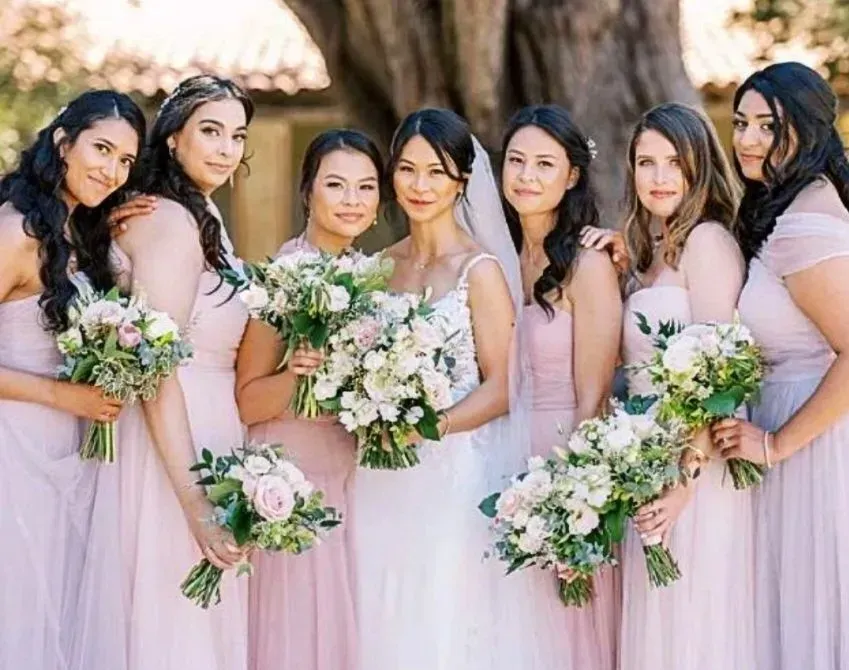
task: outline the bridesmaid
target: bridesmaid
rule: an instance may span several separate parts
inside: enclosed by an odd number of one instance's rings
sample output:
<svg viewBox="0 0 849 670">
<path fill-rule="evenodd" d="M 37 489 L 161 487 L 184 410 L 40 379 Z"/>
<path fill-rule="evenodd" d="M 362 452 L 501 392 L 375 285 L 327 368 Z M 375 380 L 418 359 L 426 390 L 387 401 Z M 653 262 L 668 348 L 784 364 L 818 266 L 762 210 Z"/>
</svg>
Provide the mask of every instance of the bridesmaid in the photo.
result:
<svg viewBox="0 0 849 670">
<path fill-rule="evenodd" d="M 205 611 L 183 597 L 178 586 L 193 564 L 205 557 L 224 570 L 244 559 L 231 536 L 210 522 L 214 512 L 189 469 L 202 447 L 223 455 L 244 439 L 234 393 L 236 353 L 248 318 L 245 310 L 216 272 L 237 262 L 210 195 L 233 175 L 244 155 L 247 130 L 254 107 L 244 92 L 229 80 L 203 75 L 184 80 L 160 107 L 144 154 L 142 191 L 160 197 L 155 212 L 132 222 L 113 248 L 125 283 L 144 293 L 152 306 L 168 313 L 182 329 L 188 326 L 195 358 L 162 384 L 157 399 L 126 411 L 119 424 L 118 463 L 100 468 L 81 610 L 79 614 L 76 666 L 81 670 L 244 670 L 247 666 L 247 580 L 236 580 L 235 570 L 224 574 L 221 604 Z"/>
<path fill-rule="evenodd" d="M 606 252 L 580 248 L 578 236 L 584 226 L 598 226 L 599 216 L 590 179 L 591 152 L 587 140 L 564 109 L 554 104 L 522 108 L 509 122 L 503 142 L 502 186 L 507 220 L 520 257 L 525 299 L 522 342 L 529 354 L 533 384 L 532 447 L 534 455 L 548 456 L 553 445 L 564 444 L 576 424 L 599 413 L 610 391 L 619 348 L 622 323 L 622 304 L 616 272 Z M 565 608 L 558 597 L 556 582 L 549 573 L 537 572 L 535 601 L 547 624 L 555 626 L 559 634 L 540 637 L 557 642 L 556 658 L 563 659 L 563 668 L 590 670 L 614 670 L 620 606 L 619 572 L 610 570 L 595 580 L 596 600 L 583 609 Z"/>
<path fill-rule="evenodd" d="M 714 438 L 726 457 L 741 457 L 773 467 L 756 495 L 755 525 L 758 667 L 771 670 L 849 670 L 849 632 L 846 607 L 849 602 L 849 421 L 849 365 L 845 359 L 849 344 L 849 168 L 835 124 L 837 100 L 827 83 L 814 71 L 799 63 L 781 63 L 757 72 L 744 82 L 735 95 L 733 144 L 735 165 L 746 186 L 740 213 L 739 237 L 749 264 L 749 275 L 739 302 L 740 316 L 765 351 L 769 367 L 759 404 L 753 407 L 752 422 L 726 421 L 715 427 Z"/>
<path fill-rule="evenodd" d="M 81 440 L 80 419 L 111 421 L 118 415 L 120 403 L 106 398 L 93 386 L 56 381 L 55 374 L 61 358 L 53 338 L 68 327 L 67 307 L 76 294 L 70 273 L 83 269 L 97 289 L 106 290 L 112 286 L 106 255 L 95 252 L 108 247 L 110 237 L 104 218 L 91 208 L 97 208 L 127 182 L 145 135 L 145 120 L 139 108 L 127 96 L 110 91 L 92 91 L 77 97 L 40 133 L 34 143 L 22 153 L 18 167 L 0 182 L 0 453 L 0 535 L 8 549 L 0 579 L 0 668 L 26 667 L 35 670 L 64 670 L 68 665 L 68 630 L 75 617 L 76 598 L 87 538 L 94 469 L 81 463 L 76 453 Z"/>
<path fill-rule="evenodd" d="M 254 670 L 353 670 L 356 665 L 356 636 L 351 547 L 346 534 L 350 525 L 349 504 L 355 467 L 355 440 L 331 416 L 308 421 L 294 416 L 289 408 L 298 376 L 313 374 L 323 357 L 315 349 L 296 352 L 282 372 L 277 371 L 284 352 L 276 332 L 260 321 L 250 320 L 237 361 L 237 398 L 242 421 L 251 428 L 252 441 L 282 443 L 309 479 L 326 494 L 325 501 L 342 512 L 345 523 L 322 544 L 302 556 L 285 556 L 257 552 L 252 558 L 256 571 L 250 583 L 250 667 Z M 289 254 L 303 249 L 337 254 L 353 245 L 355 239 L 376 223 L 384 165 L 378 148 L 369 138 L 356 130 L 328 130 L 315 138 L 307 150 L 302 167 L 300 190 L 307 225 L 304 233 L 284 244 L 277 255 Z"/>
<path fill-rule="evenodd" d="M 706 432 L 697 437 L 691 477 L 641 509 L 624 545 L 623 612 L 619 666 L 621 670 L 750 670 L 755 667 L 754 648 L 751 493 L 736 490 L 725 479 L 725 468 Z M 653 341 L 638 329 L 634 313 L 643 313 L 651 324 L 672 319 L 681 323 L 731 321 L 743 280 L 744 262 L 731 230 L 737 207 L 737 187 L 712 125 L 699 111 L 673 102 L 647 111 L 633 132 L 628 155 L 630 174 L 628 193 L 629 211 L 625 226 L 626 249 L 612 245 L 622 262 L 627 251 L 634 269 L 634 285 L 626 301 L 623 335 L 623 359 L 626 364 L 644 363 L 653 353 Z M 664 589 L 649 586 L 641 541 L 662 537 L 677 560 L 683 577 Z M 630 394 L 649 395 L 655 391 L 644 373 L 627 372 Z M 592 245 L 597 232 L 589 229 L 584 242 Z"/>
</svg>

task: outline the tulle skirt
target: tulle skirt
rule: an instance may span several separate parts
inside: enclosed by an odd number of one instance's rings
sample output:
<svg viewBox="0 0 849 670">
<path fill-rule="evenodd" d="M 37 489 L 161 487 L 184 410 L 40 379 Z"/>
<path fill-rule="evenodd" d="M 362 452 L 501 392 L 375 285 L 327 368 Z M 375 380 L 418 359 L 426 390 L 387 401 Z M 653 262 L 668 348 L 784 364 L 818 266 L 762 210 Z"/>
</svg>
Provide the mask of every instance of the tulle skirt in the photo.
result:
<svg viewBox="0 0 849 670">
<path fill-rule="evenodd" d="M 149 433 L 141 406 L 124 409 L 117 425 L 117 462 L 99 468 L 89 547 L 75 632 L 74 670 L 247 670 L 247 579 L 230 570 L 223 574 L 220 603 L 204 611 L 182 595 L 179 586 L 194 564 L 203 559 Z M 227 454 L 243 440 L 233 395 L 233 373 L 184 368 L 180 372 L 196 449 L 207 448 L 215 454 Z"/>
<path fill-rule="evenodd" d="M 752 495 L 747 491 L 735 491 L 722 461 L 712 461 L 703 467 L 694 496 L 673 527 L 669 547 L 682 573 L 681 579 L 664 588 L 655 588 L 649 584 L 640 536 L 630 527 L 625 541 L 623 560 L 623 615 L 620 649 L 620 670 L 752 670 L 756 667 L 754 639 Z M 763 670 L 775 670 L 765 665 Z"/>
<path fill-rule="evenodd" d="M 621 572 L 619 568 L 605 568 L 594 579 L 594 597 L 591 603 L 581 608 L 565 607 L 559 598 L 557 577 L 551 572 L 534 569 L 525 570 L 532 583 L 533 597 L 541 629 L 550 631 L 539 638 L 551 647 L 550 656 L 562 659 L 560 670 L 612 670 L 616 667 L 618 639 L 621 615 Z M 564 446 L 574 427 L 574 409 L 534 409 L 532 417 L 532 448 L 534 455 L 549 457 L 554 446 Z"/>
<path fill-rule="evenodd" d="M 68 670 L 70 661 L 70 632 L 76 616 L 78 591 L 87 540 L 95 464 L 81 462 L 77 454 L 81 435 L 81 423 L 76 417 L 36 404 L 0 400 L 0 535 L 4 549 L 3 567 L 0 571 L 0 665 L 1 669 Z"/>
<path fill-rule="evenodd" d="M 847 415 L 818 438 L 770 471 L 755 498 L 756 530 L 756 608 L 759 669 L 769 670 L 849 670 L 849 419 Z M 753 421 L 762 428 L 773 430 L 780 428 L 814 392 L 821 379 L 769 383 L 764 386 L 760 404 L 753 410 Z"/>
<path fill-rule="evenodd" d="M 250 437 L 255 442 L 280 443 L 313 484 L 325 493 L 325 504 L 333 506 L 342 514 L 343 524 L 331 531 L 325 540 L 304 554 L 297 556 L 256 552 L 252 558 L 255 570 L 250 582 L 250 670 L 354 670 L 357 662 L 352 549 L 350 542 L 351 518 L 349 500 L 352 493 L 355 464 L 355 441 L 339 424 L 326 421 L 311 421 L 289 418 L 263 424 L 251 430 Z"/>
</svg>

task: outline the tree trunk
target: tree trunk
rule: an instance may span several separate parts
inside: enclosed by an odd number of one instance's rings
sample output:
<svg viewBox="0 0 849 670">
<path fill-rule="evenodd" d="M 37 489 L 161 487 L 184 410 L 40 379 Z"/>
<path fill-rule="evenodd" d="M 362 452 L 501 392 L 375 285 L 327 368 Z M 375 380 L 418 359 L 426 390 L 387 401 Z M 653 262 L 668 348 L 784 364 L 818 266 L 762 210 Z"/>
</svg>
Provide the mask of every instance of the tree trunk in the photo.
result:
<svg viewBox="0 0 849 670">
<path fill-rule="evenodd" d="M 482 142 L 493 152 L 500 147 L 500 136 L 509 115 L 522 105 L 554 101 L 568 108 L 583 130 L 595 140 L 598 152 L 595 178 L 607 226 L 617 226 L 625 172 L 625 151 L 631 127 L 643 111 L 665 100 L 698 103 L 698 97 L 684 71 L 679 31 L 679 0 L 353 0 L 283 0 L 300 18 L 323 53 L 336 92 L 356 126 L 363 128 L 387 147 L 395 126 L 405 114 L 425 106 L 451 107 L 466 117 Z"/>
</svg>

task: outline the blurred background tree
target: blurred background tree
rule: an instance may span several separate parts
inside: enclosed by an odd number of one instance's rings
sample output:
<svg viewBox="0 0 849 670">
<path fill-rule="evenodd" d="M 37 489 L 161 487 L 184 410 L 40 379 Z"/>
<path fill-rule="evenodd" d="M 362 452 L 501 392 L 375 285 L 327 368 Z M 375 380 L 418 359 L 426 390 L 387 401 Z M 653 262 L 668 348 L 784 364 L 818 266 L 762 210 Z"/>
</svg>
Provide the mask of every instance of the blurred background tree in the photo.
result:
<svg viewBox="0 0 849 670">
<path fill-rule="evenodd" d="M 789 44 L 811 49 L 819 53 L 822 61 L 821 72 L 828 76 L 833 87 L 840 93 L 849 92 L 849 0 L 754 0 L 751 9 L 734 13 L 731 21 L 750 30 L 756 36 L 760 52 L 759 56 L 764 60 L 774 59 L 776 49 Z"/>
<path fill-rule="evenodd" d="M 491 150 L 499 148 L 502 131 L 509 114 L 522 105 L 554 101 L 567 107 L 597 143 L 599 159 L 595 167 L 599 194 L 612 215 L 623 191 L 625 146 L 632 126 L 641 113 L 657 103 L 670 100 L 699 104 L 699 97 L 685 71 L 682 55 L 679 0 L 365 0 L 284 0 L 304 24 L 322 52 L 337 94 L 354 126 L 365 128 L 386 146 L 393 130 L 404 115 L 423 106 L 449 107 L 466 117 L 484 145 Z"/>
<path fill-rule="evenodd" d="M 16 0 L 0 0 L 0 174 L 15 164 L 19 150 L 30 142 L 37 131 L 52 119 L 60 108 L 76 93 L 86 88 L 84 71 L 78 55 L 81 41 L 84 37 L 74 14 L 62 5 L 32 5 Z"/>
</svg>

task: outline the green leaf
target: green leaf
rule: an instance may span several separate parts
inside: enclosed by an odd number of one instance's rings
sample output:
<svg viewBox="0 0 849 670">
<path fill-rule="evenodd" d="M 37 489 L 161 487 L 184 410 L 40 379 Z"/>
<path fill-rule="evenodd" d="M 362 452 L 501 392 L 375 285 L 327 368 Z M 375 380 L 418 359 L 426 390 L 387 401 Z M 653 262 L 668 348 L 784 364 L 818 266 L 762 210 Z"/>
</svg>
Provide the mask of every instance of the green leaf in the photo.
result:
<svg viewBox="0 0 849 670">
<path fill-rule="evenodd" d="M 201 452 L 201 457 L 204 463 L 211 466 L 214 460 L 212 452 L 205 448 Z"/>
<path fill-rule="evenodd" d="M 423 437 L 430 440 L 440 440 L 439 430 L 438 432 L 439 417 L 435 411 L 428 405 L 423 405 L 424 416 L 416 425 L 417 432 Z"/>
<path fill-rule="evenodd" d="M 497 511 L 496 504 L 500 497 L 501 493 L 494 493 L 483 499 L 477 508 L 488 518 L 495 518 Z"/>
<path fill-rule="evenodd" d="M 108 301 L 118 302 L 121 296 L 120 290 L 117 286 L 113 286 L 113 288 L 105 295 L 104 299 Z"/>
<path fill-rule="evenodd" d="M 729 417 L 733 415 L 742 402 L 745 395 L 744 390 L 739 387 L 734 387 L 723 392 L 715 393 L 702 402 L 702 407 L 707 411 L 717 416 Z"/>
<path fill-rule="evenodd" d="M 199 472 L 203 470 L 207 469 L 207 464 L 202 462 L 198 462 L 200 463 L 196 463 L 189 468 L 190 473 L 191 472 Z"/>
<path fill-rule="evenodd" d="M 640 312 L 634 311 L 633 313 L 637 322 L 638 329 L 645 335 L 652 335 L 652 330 L 645 315 Z"/>
<path fill-rule="evenodd" d="M 626 413 L 630 415 L 638 415 L 645 414 L 659 398 L 655 395 L 643 396 L 639 395 L 635 395 L 627 398 L 623 407 Z"/>
<path fill-rule="evenodd" d="M 308 314 L 302 313 L 298 313 L 291 319 L 292 327 L 296 334 L 303 336 L 308 335 L 314 327 L 314 321 Z"/>
<path fill-rule="evenodd" d="M 320 322 L 316 322 L 309 334 L 310 345 L 315 349 L 321 349 L 326 343 L 329 333 L 329 328 L 327 323 Z"/>
<path fill-rule="evenodd" d="M 202 478 L 196 482 L 197 485 L 202 486 L 210 486 L 216 483 L 216 479 L 215 475 L 210 474 Z"/>
<path fill-rule="evenodd" d="M 611 544 L 615 544 L 619 543 L 624 539 L 627 516 L 626 514 L 627 510 L 625 504 L 619 504 L 604 517 L 604 527 L 605 533 L 609 539 Z"/>
<path fill-rule="evenodd" d="M 242 486 L 240 481 L 233 479 L 224 479 L 212 485 L 208 490 L 207 497 L 214 505 L 220 505 L 229 496 L 241 490 Z"/>
<path fill-rule="evenodd" d="M 229 524 L 234 536 L 237 545 L 242 546 L 248 543 L 250 539 L 251 525 L 251 513 L 244 501 L 240 501 L 233 509 Z"/>
<path fill-rule="evenodd" d="M 105 352 L 107 356 L 113 356 L 117 351 L 118 340 L 117 329 L 112 329 L 109 333 L 105 345 Z"/>
<path fill-rule="evenodd" d="M 75 367 L 70 381 L 76 383 L 83 381 L 87 381 L 90 377 L 94 368 L 98 361 L 96 355 L 89 355 L 78 363 Z"/>
</svg>

